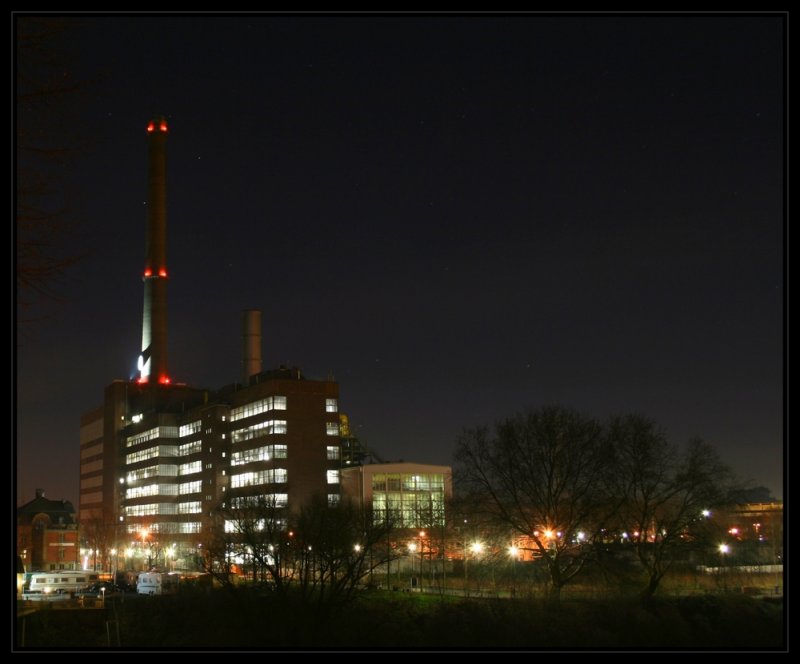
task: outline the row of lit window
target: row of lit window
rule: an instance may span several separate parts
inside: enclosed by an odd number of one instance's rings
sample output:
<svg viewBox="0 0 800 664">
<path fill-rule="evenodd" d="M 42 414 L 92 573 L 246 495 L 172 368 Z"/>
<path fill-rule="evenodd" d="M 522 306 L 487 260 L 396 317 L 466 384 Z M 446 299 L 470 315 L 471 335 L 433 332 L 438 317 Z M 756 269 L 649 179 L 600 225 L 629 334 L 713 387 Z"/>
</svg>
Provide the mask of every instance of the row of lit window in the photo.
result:
<svg viewBox="0 0 800 664">
<path fill-rule="evenodd" d="M 194 474 L 202 471 L 202 462 L 199 460 L 179 465 L 178 473 L 180 476 Z"/>
<path fill-rule="evenodd" d="M 187 456 L 193 454 L 202 452 L 202 441 L 198 440 L 183 444 L 179 446 L 179 456 Z"/>
<path fill-rule="evenodd" d="M 158 438 L 168 438 L 173 439 L 178 436 L 178 428 L 173 426 L 160 426 L 127 438 L 126 441 L 126 447 L 130 447 Z"/>
<path fill-rule="evenodd" d="M 185 522 L 181 523 L 175 522 L 153 522 L 148 525 L 148 531 L 152 533 L 167 534 L 180 534 L 201 533 L 201 522 Z M 138 524 L 128 524 L 127 528 L 127 532 L 134 535 L 138 535 L 142 527 Z"/>
<path fill-rule="evenodd" d="M 271 494 L 264 494 L 253 496 L 243 496 L 232 498 L 230 502 L 230 507 L 235 509 L 252 508 L 273 508 L 286 507 L 288 504 L 288 494 L 284 493 L 275 493 Z"/>
<path fill-rule="evenodd" d="M 231 488 L 235 488 L 258 485 L 276 483 L 286 483 L 288 474 L 286 469 L 271 469 L 255 472 L 249 472 L 231 476 Z"/>
<path fill-rule="evenodd" d="M 178 472 L 178 466 L 171 464 L 160 464 L 130 471 L 126 476 L 127 483 L 132 483 L 136 481 L 158 476 L 171 477 L 177 476 Z"/>
<path fill-rule="evenodd" d="M 201 420 L 196 420 L 194 422 L 180 426 L 179 431 L 179 437 L 183 438 L 184 437 L 191 435 L 200 431 L 201 427 Z"/>
<path fill-rule="evenodd" d="M 202 491 L 202 480 L 197 480 L 190 482 L 182 483 L 178 485 L 178 491 L 179 495 L 195 493 Z"/>
<path fill-rule="evenodd" d="M 178 495 L 178 486 L 174 484 L 150 484 L 148 485 L 128 488 L 126 491 L 126 499 L 129 499 L 157 495 L 168 495 L 173 496 Z"/>
<path fill-rule="evenodd" d="M 191 514 L 200 513 L 202 510 L 200 501 L 193 501 L 187 502 L 178 503 L 178 514 Z"/>
<path fill-rule="evenodd" d="M 241 429 L 236 430 L 232 432 L 232 441 L 236 443 L 255 438 L 259 436 L 273 434 L 283 434 L 287 433 L 287 420 L 266 420 Z"/>
<path fill-rule="evenodd" d="M 287 459 L 288 451 L 287 445 L 283 444 L 277 444 L 252 449 L 233 452 L 230 459 L 231 466 L 236 466 L 259 461 L 268 461 L 272 459 Z"/>
<path fill-rule="evenodd" d="M 177 514 L 177 505 L 174 503 L 152 503 L 148 504 L 129 506 L 124 507 L 126 516 L 139 516 L 162 515 L 172 515 Z"/>
<path fill-rule="evenodd" d="M 126 456 L 126 463 L 128 465 L 152 458 L 163 457 L 173 457 L 177 456 L 177 446 L 171 445 L 161 445 L 131 453 Z"/>
<path fill-rule="evenodd" d="M 372 486 L 373 490 L 390 491 L 429 491 L 442 492 L 444 489 L 444 476 L 441 474 L 428 474 L 416 475 L 396 473 L 388 474 L 378 473 L 373 475 Z"/>
<path fill-rule="evenodd" d="M 266 398 L 240 406 L 231 410 L 230 418 L 232 422 L 248 417 L 272 410 L 287 410 L 287 398 L 284 396 L 271 396 Z"/>
</svg>

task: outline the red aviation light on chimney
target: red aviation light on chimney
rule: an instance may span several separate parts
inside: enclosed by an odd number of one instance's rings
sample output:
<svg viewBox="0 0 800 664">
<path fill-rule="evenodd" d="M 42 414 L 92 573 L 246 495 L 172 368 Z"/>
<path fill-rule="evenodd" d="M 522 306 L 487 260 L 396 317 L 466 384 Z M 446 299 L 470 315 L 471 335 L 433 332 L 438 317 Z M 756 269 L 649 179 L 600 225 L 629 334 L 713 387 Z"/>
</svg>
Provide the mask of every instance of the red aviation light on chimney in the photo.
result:
<svg viewBox="0 0 800 664">
<path fill-rule="evenodd" d="M 159 127 L 161 132 L 165 132 L 166 133 L 168 131 L 167 124 L 165 120 L 162 120 Z"/>
<path fill-rule="evenodd" d="M 146 268 L 144 272 L 144 277 L 151 277 L 152 275 L 152 271 L 150 268 Z"/>
<path fill-rule="evenodd" d="M 171 383 L 171 379 L 167 376 L 166 375 L 162 375 L 159 379 L 159 383 L 161 384 L 168 385 Z"/>
<path fill-rule="evenodd" d="M 152 133 L 154 131 L 155 127 L 154 123 L 152 122 L 150 122 L 147 127 L 147 131 L 148 133 Z"/>
<path fill-rule="evenodd" d="M 161 268 L 158 273 L 160 277 L 167 277 L 167 272 L 165 268 Z"/>
</svg>

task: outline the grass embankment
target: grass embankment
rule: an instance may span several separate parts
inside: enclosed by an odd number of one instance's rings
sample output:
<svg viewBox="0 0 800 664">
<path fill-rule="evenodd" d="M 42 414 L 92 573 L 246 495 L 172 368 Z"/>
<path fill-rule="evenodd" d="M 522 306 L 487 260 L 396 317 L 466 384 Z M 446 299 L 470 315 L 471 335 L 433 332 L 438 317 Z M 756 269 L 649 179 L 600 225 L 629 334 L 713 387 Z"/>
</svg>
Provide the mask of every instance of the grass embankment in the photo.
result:
<svg viewBox="0 0 800 664">
<path fill-rule="evenodd" d="M 118 619 L 122 648 L 367 648 L 569 648 L 781 648 L 783 643 L 783 606 L 743 596 L 701 596 L 656 599 L 647 609 L 633 599 L 565 601 L 555 607 L 539 600 L 472 600 L 391 592 L 366 593 L 350 606 L 324 612 L 282 603 L 274 595 L 216 592 L 205 594 L 133 598 L 109 603 L 104 620 L 82 621 L 79 611 L 45 611 L 27 618 L 26 644 L 30 646 L 78 647 L 103 647 L 107 641 L 105 621 Z M 117 627 L 112 623 L 112 641 Z"/>
</svg>

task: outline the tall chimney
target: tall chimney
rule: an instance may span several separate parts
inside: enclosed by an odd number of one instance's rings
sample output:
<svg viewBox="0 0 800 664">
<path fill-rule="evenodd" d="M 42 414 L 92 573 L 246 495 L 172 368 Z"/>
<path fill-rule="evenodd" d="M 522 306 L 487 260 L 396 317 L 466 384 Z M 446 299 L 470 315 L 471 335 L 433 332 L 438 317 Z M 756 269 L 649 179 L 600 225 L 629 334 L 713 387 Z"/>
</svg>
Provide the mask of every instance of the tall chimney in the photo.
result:
<svg viewBox="0 0 800 664">
<path fill-rule="evenodd" d="M 142 333 L 142 348 L 138 363 L 140 383 L 156 382 L 169 385 L 170 380 L 167 370 L 167 299 L 166 294 L 167 280 L 166 251 L 166 144 L 168 128 L 165 117 L 156 116 L 147 124 L 149 139 L 148 186 L 145 266 L 143 275 L 144 287 L 144 303 Z"/>
<path fill-rule="evenodd" d="M 250 376 L 260 373 L 262 369 L 261 342 L 261 311 L 256 309 L 251 309 L 243 311 L 243 384 L 248 385 Z"/>
</svg>

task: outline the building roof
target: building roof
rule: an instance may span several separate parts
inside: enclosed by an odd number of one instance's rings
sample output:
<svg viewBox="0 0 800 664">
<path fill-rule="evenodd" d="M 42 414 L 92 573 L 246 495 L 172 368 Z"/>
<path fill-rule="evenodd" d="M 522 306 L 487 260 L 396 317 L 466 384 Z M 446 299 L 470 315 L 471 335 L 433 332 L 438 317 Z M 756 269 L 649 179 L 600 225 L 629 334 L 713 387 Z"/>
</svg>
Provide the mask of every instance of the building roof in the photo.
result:
<svg viewBox="0 0 800 664">
<path fill-rule="evenodd" d="M 25 504 L 17 508 L 17 522 L 30 523 L 36 515 L 44 513 L 48 516 L 53 524 L 62 524 L 66 525 L 75 523 L 75 509 L 70 501 L 62 500 L 53 500 L 47 499 L 44 495 L 37 492 L 37 497 Z"/>
</svg>

